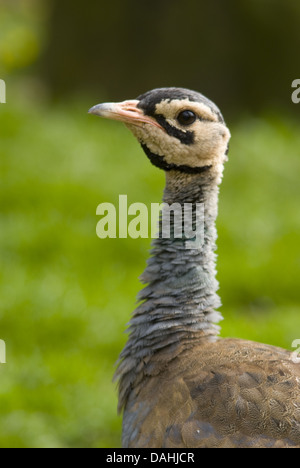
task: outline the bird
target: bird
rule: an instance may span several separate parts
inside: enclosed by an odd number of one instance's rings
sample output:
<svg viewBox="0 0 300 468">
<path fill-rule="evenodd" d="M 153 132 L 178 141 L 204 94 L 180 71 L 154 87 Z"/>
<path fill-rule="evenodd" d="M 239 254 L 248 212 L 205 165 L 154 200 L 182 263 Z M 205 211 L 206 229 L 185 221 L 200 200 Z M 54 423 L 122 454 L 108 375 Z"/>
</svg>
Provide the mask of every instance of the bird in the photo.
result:
<svg viewBox="0 0 300 468">
<path fill-rule="evenodd" d="M 183 88 L 171 87 L 153 89 L 132 100 L 95 105 L 89 112 L 98 116 L 123 122 L 135 136 L 151 163 L 165 172 L 166 181 L 163 196 L 164 207 L 175 203 L 183 209 L 188 206 L 192 207 L 192 225 L 197 224 L 197 206 L 203 207 L 203 215 L 198 224 L 202 234 L 201 242 L 192 244 L 196 237 L 175 236 L 176 216 L 170 217 L 170 237 L 162 236 L 162 216 L 159 222 L 159 235 L 153 240 L 149 260 L 140 281 L 145 285 L 138 295 L 138 303 L 128 325 L 128 340 L 120 356 L 115 376 L 118 383 L 119 400 L 118 410 L 123 412 L 122 431 L 122 447 L 127 448 L 300 448 L 300 368 L 290 351 L 270 345 L 237 338 L 221 338 L 219 322 L 223 318 L 219 310 L 221 303 L 218 293 L 219 284 L 216 278 L 216 261 L 218 198 L 225 163 L 228 159 L 230 132 L 219 109 L 214 103 L 199 92 Z"/>
</svg>

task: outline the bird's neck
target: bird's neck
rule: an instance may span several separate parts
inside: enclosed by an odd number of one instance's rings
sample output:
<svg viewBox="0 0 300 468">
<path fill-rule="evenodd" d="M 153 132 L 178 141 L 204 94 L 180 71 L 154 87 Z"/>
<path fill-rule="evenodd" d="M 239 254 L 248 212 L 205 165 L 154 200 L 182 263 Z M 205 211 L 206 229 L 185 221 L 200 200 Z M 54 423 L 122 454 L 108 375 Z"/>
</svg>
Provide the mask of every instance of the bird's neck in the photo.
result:
<svg viewBox="0 0 300 468">
<path fill-rule="evenodd" d="M 162 219 L 160 223 L 160 236 L 153 241 L 151 255 L 146 268 L 140 280 L 147 285 L 140 293 L 138 298 L 141 302 L 135 311 L 129 325 L 129 339 L 120 357 L 121 361 L 116 375 L 120 378 L 120 406 L 124 403 L 126 388 L 132 384 L 138 373 L 137 369 L 141 369 L 159 352 L 159 362 L 171 360 L 197 340 L 215 340 L 219 332 L 219 327 L 215 324 L 223 318 L 216 310 L 221 304 L 217 294 L 218 286 L 215 267 L 216 233 L 215 223 L 217 215 L 218 189 L 222 174 L 222 166 L 200 174 L 183 174 L 176 171 L 166 172 L 166 184 L 163 200 L 166 207 L 176 203 L 182 208 L 182 218 L 178 221 L 171 220 L 170 238 L 162 238 Z M 196 233 L 195 240 L 184 235 L 180 238 L 174 234 L 176 222 L 181 225 L 188 207 L 192 207 L 193 217 L 193 229 Z"/>
</svg>

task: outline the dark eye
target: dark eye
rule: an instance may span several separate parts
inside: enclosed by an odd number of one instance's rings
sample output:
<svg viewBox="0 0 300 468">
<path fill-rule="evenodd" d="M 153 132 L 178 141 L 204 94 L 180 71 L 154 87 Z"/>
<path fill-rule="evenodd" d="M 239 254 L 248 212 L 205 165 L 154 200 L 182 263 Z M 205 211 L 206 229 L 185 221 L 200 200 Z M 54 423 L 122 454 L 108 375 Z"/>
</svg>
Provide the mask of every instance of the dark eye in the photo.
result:
<svg viewBox="0 0 300 468">
<path fill-rule="evenodd" d="M 177 120 L 180 124 L 184 126 L 193 124 L 195 121 L 197 117 L 196 115 L 193 111 L 189 110 L 185 110 L 181 112 L 180 112 L 178 116 L 177 115 Z"/>
</svg>

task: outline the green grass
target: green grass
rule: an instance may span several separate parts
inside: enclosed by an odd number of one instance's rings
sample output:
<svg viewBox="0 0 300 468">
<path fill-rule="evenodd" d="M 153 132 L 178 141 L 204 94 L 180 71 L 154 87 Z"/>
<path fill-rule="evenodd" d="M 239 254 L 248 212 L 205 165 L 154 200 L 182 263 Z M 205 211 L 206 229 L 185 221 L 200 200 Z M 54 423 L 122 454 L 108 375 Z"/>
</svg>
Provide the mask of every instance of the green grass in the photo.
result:
<svg viewBox="0 0 300 468">
<path fill-rule="evenodd" d="M 124 330 L 135 305 L 135 298 L 139 288 L 138 276 L 144 268 L 150 241 L 141 239 L 111 239 L 101 240 L 96 237 L 96 207 L 103 202 L 117 203 L 119 194 L 128 194 L 128 204 L 138 201 L 148 204 L 160 201 L 164 182 L 164 174 L 151 166 L 128 130 L 120 124 L 101 120 L 85 113 L 94 102 L 85 101 L 52 108 L 9 104 L 0 106 L 1 147 L 0 152 L 1 189 L 0 208 L 0 338 L 6 341 L 8 363 L 0 365 L 0 447 L 120 447 L 121 417 L 116 414 L 117 397 L 112 378 L 115 362 L 126 339 Z M 222 336 L 234 336 L 258 340 L 289 348 L 293 340 L 300 337 L 299 291 L 300 265 L 300 193 L 299 184 L 300 162 L 300 137 L 297 122 L 269 116 L 262 120 L 247 119 L 232 128 L 232 141 L 221 192 L 218 225 L 218 276 L 223 306 Z"/>
</svg>

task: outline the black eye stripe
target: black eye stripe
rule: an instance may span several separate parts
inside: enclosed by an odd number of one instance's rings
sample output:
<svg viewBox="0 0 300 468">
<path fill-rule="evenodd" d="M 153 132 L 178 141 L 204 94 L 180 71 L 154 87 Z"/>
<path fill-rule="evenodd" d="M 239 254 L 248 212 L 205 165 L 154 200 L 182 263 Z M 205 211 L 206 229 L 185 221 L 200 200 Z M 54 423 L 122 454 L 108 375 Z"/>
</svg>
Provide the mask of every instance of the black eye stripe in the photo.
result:
<svg viewBox="0 0 300 468">
<path fill-rule="evenodd" d="M 169 135 L 174 137 L 180 140 L 183 144 L 190 145 L 194 143 L 194 132 L 190 131 L 183 131 L 172 125 L 168 123 L 163 115 L 159 114 L 160 115 L 155 115 L 155 118 L 160 125 L 164 128 Z"/>
</svg>

